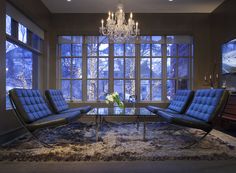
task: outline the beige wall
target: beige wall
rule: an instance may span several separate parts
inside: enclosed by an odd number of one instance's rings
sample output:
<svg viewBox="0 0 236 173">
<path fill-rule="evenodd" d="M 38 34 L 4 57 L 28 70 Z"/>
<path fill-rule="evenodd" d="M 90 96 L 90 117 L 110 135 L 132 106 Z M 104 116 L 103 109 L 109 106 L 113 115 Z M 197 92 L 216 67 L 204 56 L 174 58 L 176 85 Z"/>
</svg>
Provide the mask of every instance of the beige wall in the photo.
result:
<svg viewBox="0 0 236 173">
<path fill-rule="evenodd" d="M 211 41 L 212 57 L 211 55 L 212 61 L 217 61 L 218 65 L 217 67 L 218 73 L 221 73 L 221 48 L 222 44 L 232 39 L 235 39 L 236 37 L 236 1 L 234 0 L 227 0 L 214 11 L 211 15 Z M 234 74 L 234 77 L 230 77 L 230 80 L 232 80 L 236 81 L 236 77 Z M 236 86 L 236 83 L 233 85 Z"/>
<path fill-rule="evenodd" d="M 194 80 L 193 84 L 194 88 L 201 88 L 205 87 L 203 79 L 205 74 L 210 72 L 208 71 L 212 66 L 210 59 L 211 54 L 210 49 L 210 24 L 209 20 L 210 16 L 209 14 L 134 14 L 134 18 L 138 20 L 140 25 L 141 35 L 168 35 L 175 34 L 192 35 L 194 38 Z M 56 86 L 56 80 L 55 76 L 56 72 L 56 39 L 58 35 L 99 35 L 98 28 L 99 28 L 101 19 L 107 17 L 106 14 L 54 14 L 52 17 L 52 24 L 53 32 L 50 39 L 52 47 L 51 46 L 50 68 L 50 87 L 55 88 Z"/>
</svg>

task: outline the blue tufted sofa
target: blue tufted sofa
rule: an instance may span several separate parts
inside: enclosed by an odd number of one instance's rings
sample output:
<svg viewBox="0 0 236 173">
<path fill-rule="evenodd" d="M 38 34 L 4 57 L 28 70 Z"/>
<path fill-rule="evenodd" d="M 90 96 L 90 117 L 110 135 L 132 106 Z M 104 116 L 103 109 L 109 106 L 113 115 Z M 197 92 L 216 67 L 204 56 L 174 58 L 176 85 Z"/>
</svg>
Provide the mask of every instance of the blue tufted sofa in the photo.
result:
<svg viewBox="0 0 236 173">
<path fill-rule="evenodd" d="M 79 118 L 81 114 L 79 111 L 69 112 L 58 114 L 54 114 L 49 108 L 47 104 L 41 94 L 39 90 L 25 89 L 13 89 L 9 91 L 9 97 L 15 112 L 18 119 L 26 129 L 30 132 L 32 132 L 37 129 L 52 126 L 57 126 L 67 124 Z"/>
<path fill-rule="evenodd" d="M 81 113 L 85 113 L 89 112 L 92 108 L 91 106 L 87 106 L 75 108 L 69 108 L 69 106 L 65 100 L 64 98 L 61 90 L 56 90 L 50 89 L 45 91 L 45 95 L 54 112 L 58 114 L 58 113 L 62 113 L 73 112 L 80 111 Z"/>
<path fill-rule="evenodd" d="M 204 89 L 200 90 L 197 90 L 194 95 L 194 97 L 190 105 L 186 111 L 186 112 L 182 114 L 178 114 L 166 111 L 161 110 L 157 112 L 157 116 L 158 115 L 166 121 L 172 124 L 187 127 L 194 128 L 202 130 L 206 132 L 201 138 L 188 146 L 186 147 L 189 147 L 195 144 L 204 138 L 213 128 L 213 121 L 216 116 L 219 115 L 225 104 L 228 98 L 228 92 L 222 89 Z"/>
<path fill-rule="evenodd" d="M 157 107 L 153 106 L 147 106 L 146 108 L 150 111 L 156 114 L 159 112 L 157 111 L 165 111 L 173 113 L 180 113 L 180 114 L 185 112 L 191 101 L 193 97 L 194 92 L 191 90 L 178 90 L 175 95 L 175 96 L 166 109 L 164 108 Z"/>
</svg>

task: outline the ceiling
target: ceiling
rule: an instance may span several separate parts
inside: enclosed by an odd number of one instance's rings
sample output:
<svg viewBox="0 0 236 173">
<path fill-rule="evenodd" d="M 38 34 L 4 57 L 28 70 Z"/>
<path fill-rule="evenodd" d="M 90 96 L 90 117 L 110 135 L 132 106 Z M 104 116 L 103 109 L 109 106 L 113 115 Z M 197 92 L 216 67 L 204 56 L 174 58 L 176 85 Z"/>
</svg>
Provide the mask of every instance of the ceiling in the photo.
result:
<svg viewBox="0 0 236 173">
<path fill-rule="evenodd" d="M 171 2 L 168 0 L 71 0 L 71 2 L 67 2 L 67 0 L 41 0 L 52 13 L 105 13 L 109 11 L 115 11 L 117 6 L 121 2 L 124 6 L 125 12 L 144 13 L 210 13 L 221 4 L 225 0 L 174 0 Z"/>
</svg>

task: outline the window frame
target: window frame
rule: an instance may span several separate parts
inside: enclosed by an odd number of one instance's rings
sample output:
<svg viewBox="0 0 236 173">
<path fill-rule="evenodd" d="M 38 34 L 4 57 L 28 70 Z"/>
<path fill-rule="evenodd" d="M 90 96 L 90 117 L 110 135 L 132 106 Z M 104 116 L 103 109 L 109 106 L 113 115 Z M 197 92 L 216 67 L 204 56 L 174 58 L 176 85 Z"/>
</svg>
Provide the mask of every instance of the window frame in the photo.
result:
<svg viewBox="0 0 236 173">
<path fill-rule="evenodd" d="M 125 104 L 129 105 L 125 99 L 125 86 L 127 80 L 135 80 L 135 94 L 137 97 L 137 104 L 148 103 L 162 103 L 169 102 L 169 99 L 167 97 L 167 80 L 171 79 L 167 77 L 167 58 L 171 57 L 167 55 L 167 44 L 169 44 L 166 37 L 173 36 L 186 36 L 184 35 L 149 35 L 146 37 L 150 37 L 150 41 L 147 43 L 150 44 L 150 56 L 144 57 L 150 59 L 150 77 L 145 79 L 141 78 L 140 73 L 141 69 L 140 67 L 141 61 L 140 63 L 142 57 L 140 52 L 141 48 L 142 41 L 139 36 L 137 40 L 133 43 L 125 43 L 128 44 L 135 44 L 135 57 L 126 56 L 125 50 L 126 46 L 123 43 L 124 52 L 123 56 L 114 56 L 114 43 L 109 41 L 109 56 L 105 56 L 105 58 L 108 58 L 109 70 L 109 74 L 108 81 L 109 79 L 108 88 L 108 92 L 114 92 L 114 86 L 115 80 L 123 80 L 124 96 Z M 82 98 L 84 99 L 78 102 L 88 103 L 101 103 L 105 102 L 98 99 L 91 101 L 87 101 L 87 82 L 89 80 L 87 77 L 87 46 L 86 37 L 88 36 L 78 35 L 83 37 L 82 50 L 83 51 L 82 56 L 83 70 L 82 68 L 83 73 L 82 82 L 82 92 L 86 94 L 83 94 Z M 186 57 L 182 56 L 175 56 L 179 59 L 184 57 L 189 59 L 188 66 L 188 75 L 187 79 L 189 80 L 188 88 L 192 90 L 193 72 L 193 41 L 189 43 L 189 49 L 190 55 Z M 150 80 L 150 99 L 143 102 L 140 98 L 141 80 Z M 114 62 L 115 58 L 122 58 L 124 62 L 124 73 L 123 77 L 117 78 L 114 77 Z M 126 60 L 129 58 L 135 58 L 135 73 L 134 78 L 125 78 Z M 160 77 L 152 78 L 152 61 L 156 58 L 161 58 L 161 63 L 162 73 Z M 161 93 L 161 100 L 152 100 L 152 87 L 153 81 L 160 81 L 162 90 Z M 156 56 L 153 55 L 153 44 L 161 44 L 161 56 L 158 55 Z M 160 42 L 152 41 L 152 36 L 156 36 L 161 37 Z M 59 69 L 59 80 L 57 84 L 58 88 L 61 88 L 61 73 Z M 186 79 L 177 76 L 176 80 L 175 92 L 178 87 L 178 79 Z M 99 59 L 99 50 L 97 51 L 98 55 L 93 57 Z M 187 35 L 192 41 L 194 36 L 188 35 Z M 95 80 L 99 81 L 98 74 Z M 72 35 L 69 37 L 78 36 L 76 35 Z M 178 65 L 176 74 L 178 74 Z M 67 101 L 74 102 L 73 100 L 69 100 Z M 58 44 L 60 48 L 60 45 L 60 41 Z M 59 62 L 61 58 L 59 55 Z M 98 35 L 94 37 L 99 37 Z M 99 49 L 99 46 L 96 47 Z M 63 36 L 58 36 L 61 37 Z"/>
<path fill-rule="evenodd" d="M 42 55 L 43 57 L 43 41 L 40 37 L 39 39 L 40 43 L 39 41 L 40 46 L 39 49 L 34 48 L 33 45 L 32 37 L 33 33 L 27 28 L 26 29 L 26 34 L 27 32 L 26 38 L 26 42 L 20 41 L 18 37 L 18 27 L 20 23 L 15 20 L 7 13 L 5 14 L 6 18 L 8 15 L 11 19 L 11 26 L 10 24 L 11 30 L 11 34 L 9 34 L 5 31 L 6 38 L 5 43 L 8 42 L 9 42 L 16 45 L 21 48 L 31 52 L 32 54 L 32 88 L 38 89 L 39 69 L 39 60 Z M 6 110 L 12 110 L 11 105 L 9 106 L 7 105 L 5 106 Z M 6 100 L 7 98 L 8 93 L 6 91 Z M 5 29 L 6 31 L 6 28 Z M 6 86 L 5 87 L 6 89 Z M 6 104 L 6 101 L 5 102 Z"/>
</svg>

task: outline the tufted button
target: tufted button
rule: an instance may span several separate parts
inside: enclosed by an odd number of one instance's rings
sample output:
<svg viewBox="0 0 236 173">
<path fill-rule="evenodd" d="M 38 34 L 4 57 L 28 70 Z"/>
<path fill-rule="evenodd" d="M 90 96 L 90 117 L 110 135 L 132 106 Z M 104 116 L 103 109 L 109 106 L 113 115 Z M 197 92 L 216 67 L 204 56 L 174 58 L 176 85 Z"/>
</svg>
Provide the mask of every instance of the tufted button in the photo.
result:
<svg viewBox="0 0 236 173">
<path fill-rule="evenodd" d="M 207 122 L 210 121 L 218 104 L 220 100 L 224 90 L 222 89 L 205 89 L 201 90 L 197 90 L 195 94 L 194 98 L 189 108 L 188 109 L 186 114 L 192 117 L 202 120 L 207 121 Z"/>
</svg>

